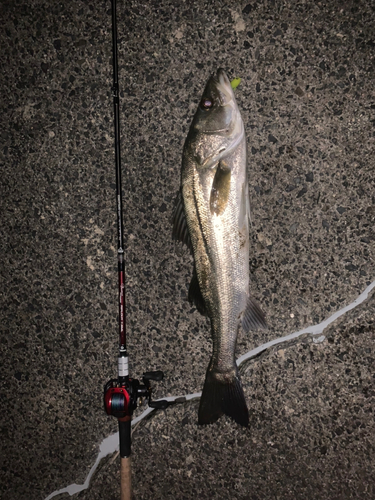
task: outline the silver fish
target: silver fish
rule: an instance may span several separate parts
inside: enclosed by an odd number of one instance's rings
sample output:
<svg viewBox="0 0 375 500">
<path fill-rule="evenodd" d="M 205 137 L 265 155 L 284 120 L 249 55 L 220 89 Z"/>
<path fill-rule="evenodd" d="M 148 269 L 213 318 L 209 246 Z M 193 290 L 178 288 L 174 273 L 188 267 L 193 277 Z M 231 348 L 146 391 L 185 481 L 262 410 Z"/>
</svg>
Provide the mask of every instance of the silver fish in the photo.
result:
<svg viewBox="0 0 375 500">
<path fill-rule="evenodd" d="M 226 414 L 243 426 L 247 426 L 249 421 L 248 411 L 235 360 L 235 349 L 240 322 L 245 331 L 266 327 L 264 314 L 249 294 L 249 222 L 250 212 L 246 163 L 246 140 L 243 122 L 228 78 L 224 70 L 220 69 L 208 81 L 184 145 L 181 176 L 181 187 L 174 215 L 173 237 L 184 242 L 192 250 L 194 258 L 194 269 L 189 291 L 189 300 L 194 303 L 199 311 L 210 318 L 213 344 L 213 352 L 207 372 L 197 419 L 200 424 L 214 423 L 221 415 Z"/>
</svg>

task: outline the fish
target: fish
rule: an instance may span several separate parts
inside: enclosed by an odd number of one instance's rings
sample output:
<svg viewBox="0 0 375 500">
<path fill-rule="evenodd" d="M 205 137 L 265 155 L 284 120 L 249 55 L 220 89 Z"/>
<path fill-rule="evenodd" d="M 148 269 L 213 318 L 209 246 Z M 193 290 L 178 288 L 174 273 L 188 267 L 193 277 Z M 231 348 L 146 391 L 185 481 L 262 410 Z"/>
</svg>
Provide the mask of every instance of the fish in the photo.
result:
<svg viewBox="0 0 375 500">
<path fill-rule="evenodd" d="M 219 69 L 208 80 L 198 107 L 191 124 L 183 149 L 180 187 L 173 218 L 173 238 L 184 243 L 192 251 L 194 266 L 188 296 L 190 302 L 194 303 L 199 312 L 210 319 L 213 350 L 209 365 L 207 370 L 198 412 L 198 424 L 212 424 L 225 414 L 244 427 L 249 425 L 249 414 L 235 358 L 236 343 L 240 324 L 245 332 L 267 327 L 264 313 L 249 292 L 249 235 L 250 207 L 247 168 L 247 143 L 243 121 L 228 77 L 223 69 Z"/>
</svg>

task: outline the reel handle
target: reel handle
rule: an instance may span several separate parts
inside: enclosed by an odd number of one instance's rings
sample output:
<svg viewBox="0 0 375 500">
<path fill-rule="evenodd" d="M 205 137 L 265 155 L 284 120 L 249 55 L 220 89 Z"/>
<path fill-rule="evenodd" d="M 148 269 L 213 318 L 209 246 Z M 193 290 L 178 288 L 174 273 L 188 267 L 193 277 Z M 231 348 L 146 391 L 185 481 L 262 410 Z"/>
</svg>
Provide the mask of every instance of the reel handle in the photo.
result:
<svg viewBox="0 0 375 500">
<path fill-rule="evenodd" d="M 152 380 L 155 381 L 162 381 L 164 377 L 164 373 L 160 370 L 155 371 L 145 372 L 143 375 L 143 380 L 145 384 L 147 380 L 148 381 Z"/>
</svg>

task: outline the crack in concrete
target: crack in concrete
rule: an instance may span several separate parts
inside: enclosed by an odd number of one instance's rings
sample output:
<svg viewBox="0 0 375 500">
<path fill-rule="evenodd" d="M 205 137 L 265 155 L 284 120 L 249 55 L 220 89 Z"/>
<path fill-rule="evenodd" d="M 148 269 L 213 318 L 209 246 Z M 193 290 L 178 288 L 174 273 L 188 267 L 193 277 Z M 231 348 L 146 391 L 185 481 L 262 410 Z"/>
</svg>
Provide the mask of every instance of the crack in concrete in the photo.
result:
<svg viewBox="0 0 375 500">
<path fill-rule="evenodd" d="M 258 355 L 272 346 L 283 343 L 296 338 L 304 334 L 310 334 L 311 336 L 320 334 L 332 323 L 337 319 L 362 303 L 368 298 L 369 294 L 375 286 L 375 281 L 373 281 L 352 303 L 341 309 L 319 324 L 311 326 L 288 335 L 268 342 L 254 349 L 243 355 L 237 359 L 237 365 L 239 366 L 244 362 Z M 316 339 L 314 341 L 316 342 L 323 341 L 325 337 L 323 335 L 323 338 L 319 337 L 320 340 Z"/>
<path fill-rule="evenodd" d="M 313 336 L 322 334 L 325 329 L 337 319 L 356 307 L 365 301 L 375 286 L 375 281 L 373 281 L 352 303 L 341 309 L 319 324 L 311 326 L 288 335 L 268 342 L 246 353 L 237 359 L 236 363 L 239 367 L 243 363 L 257 356 L 271 347 L 280 344 L 287 342 L 300 336 L 306 334 Z M 104 439 L 100 444 L 98 456 L 85 481 L 82 485 L 73 484 L 52 493 L 44 500 L 49 500 L 60 494 L 67 493 L 71 496 L 88 488 L 92 477 L 100 462 L 104 457 L 117 451 L 119 447 L 119 436 L 117 431 Z M 187 401 L 200 398 L 201 392 L 180 396 L 173 396 L 160 398 L 172 402 L 181 403 Z M 134 426 L 155 410 L 152 408 L 147 408 L 142 414 L 132 420 L 132 426 Z M 315 343 L 322 342 L 326 337 L 322 335 L 313 339 Z"/>
</svg>

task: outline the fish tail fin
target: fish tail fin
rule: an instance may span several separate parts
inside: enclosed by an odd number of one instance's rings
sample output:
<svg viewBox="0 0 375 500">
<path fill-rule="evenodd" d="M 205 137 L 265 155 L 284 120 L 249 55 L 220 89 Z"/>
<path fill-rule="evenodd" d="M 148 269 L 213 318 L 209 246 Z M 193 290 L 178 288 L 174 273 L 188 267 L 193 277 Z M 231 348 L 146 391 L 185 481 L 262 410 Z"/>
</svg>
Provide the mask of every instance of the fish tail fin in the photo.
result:
<svg viewBox="0 0 375 500">
<path fill-rule="evenodd" d="M 198 415 L 198 424 L 210 424 L 215 422 L 221 415 L 226 414 L 239 424 L 246 427 L 249 422 L 249 416 L 245 398 L 242 386 L 236 366 L 234 369 L 227 373 L 222 373 L 209 368 L 206 375 L 206 378 L 201 397 Z"/>
</svg>

